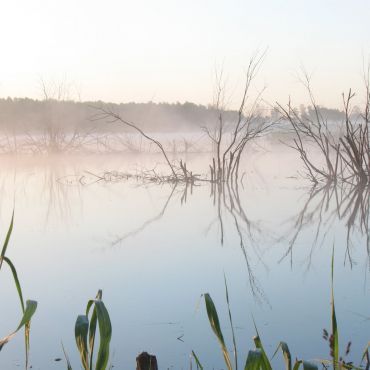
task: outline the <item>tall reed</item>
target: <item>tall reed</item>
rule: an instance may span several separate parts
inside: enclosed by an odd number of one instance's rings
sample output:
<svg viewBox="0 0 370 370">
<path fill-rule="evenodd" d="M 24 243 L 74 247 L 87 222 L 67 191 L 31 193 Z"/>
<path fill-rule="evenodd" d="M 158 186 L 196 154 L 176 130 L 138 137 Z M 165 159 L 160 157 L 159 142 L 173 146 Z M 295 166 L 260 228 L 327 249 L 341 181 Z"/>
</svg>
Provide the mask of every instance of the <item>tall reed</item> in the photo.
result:
<svg viewBox="0 0 370 370">
<path fill-rule="evenodd" d="M 110 348 L 110 344 L 112 333 L 112 326 L 108 312 L 102 300 L 102 292 L 100 289 L 95 297 L 97 298 L 88 301 L 85 314 L 77 316 L 75 326 L 75 338 L 78 351 L 80 355 L 81 365 L 84 370 L 105 370 L 108 366 Z M 97 325 L 99 329 L 99 347 L 95 363 L 94 360 L 94 349 L 97 339 L 96 335 Z M 65 355 L 68 370 L 72 370 L 72 366 L 63 346 L 63 351 Z M 93 307 L 90 319 L 88 318 L 92 308 Z"/>
<path fill-rule="evenodd" d="M 357 369 L 370 369 L 370 362 L 368 350 L 370 345 L 365 348 L 360 365 L 354 365 L 353 362 L 345 361 L 344 356 L 340 356 L 339 349 L 339 333 L 335 309 L 334 292 L 334 251 L 332 255 L 331 266 L 331 333 L 329 342 L 331 360 L 315 360 L 315 362 L 296 359 L 292 365 L 292 356 L 287 343 L 283 342 L 279 343 L 276 350 L 271 359 L 267 356 L 256 325 L 255 326 L 256 335 L 253 338 L 255 348 L 250 350 L 245 361 L 244 370 L 273 370 L 272 360 L 277 353 L 281 350 L 284 360 L 285 370 L 298 370 L 302 367 L 305 370 L 319 370 L 318 363 L 325 369 L 329 369 L 330 367 L 334 370 Z M 237 355 L 235 344 L 234 329 L 231 318 L 230 305 L 227 285 L 225 280 L 226 301 L 230 318 L 229 322 L 231 327 L 233 341 L 233 345 L 235 357 L 233 366 L 221 327 L 216 307 L 211 297 L 208 293 L 204 294 L 204 298 L 208 319 L 213 332 L 218 340 L 227 370 L 237 370 L 238 366 Z M 204 369 L 199 359 L 193 351 L 192 353 L 198 368 Z M 347 345 L 345 355 L 349 354 L 350 345 L 350 341 Z M 329 335 L 325 330 L 327 338 L 329 340 Z"/>
<path fill-rule="evenodd" d="M 25 345 L 25 368 L 28 369 L 29 358 L 30 336 L 30 331 L 31 319 L 35 312 L 37 308 L 37 302 L 33 300 L 28 300 L 24 303 L 23 295 L 17 272 L 15 267 L 11 260 L 6 256 L 6 254 L 10 239 L 13 230 L 14 222 L 14 210 L 13 212 L 11 220 L 5 239 L 0 256 L 0 271 L 4 262 L 7 264 L 11 271 L 16 288 L 19 298 L 22 312 L 22 316 L 20 321 L 18 325 L 15 330 L 1 339 L 0 340 L 0 352 L 6 344 L 16 335 L 18 331 L 24 327 L 25 331 L 24 333 Z"/>
</svg>

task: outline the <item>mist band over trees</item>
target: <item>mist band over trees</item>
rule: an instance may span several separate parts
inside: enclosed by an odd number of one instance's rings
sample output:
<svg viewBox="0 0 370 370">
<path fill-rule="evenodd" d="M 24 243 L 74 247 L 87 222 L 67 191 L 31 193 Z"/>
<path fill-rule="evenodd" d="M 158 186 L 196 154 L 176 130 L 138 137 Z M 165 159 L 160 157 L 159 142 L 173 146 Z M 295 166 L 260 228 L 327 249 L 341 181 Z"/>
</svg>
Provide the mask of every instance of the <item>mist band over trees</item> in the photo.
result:
<svg viewBox="0 0 370 370">
<path fill-rule="evenodd" d="M 68 136 L 76 133 L 86 138 L 90 135 L 109 133 L 131 133 L 130 129 L 121 125 L 97 123 L 90 118 L 95 114 L 94 107 L 102 107 L 114 111 L 129 121 L 137 122 L 144 131 L 164 133 L 179 132 L 189 133 L 202 131 L 202 127 L 217 125 L 217 109 L 214 105 L 204 106 L 190 103 L 125 103 L 117 104 L 98 102 L 80 102 L 76 101 L 51 99 L 45 100 L 35 100 L 27 98 L 9 98 L 0 100 L 0 131 L 2 135 L 0 148 L 3 153 L 17 151 L 29 150 L 37 153 L 37 143 L 27 141 L 28 145 L 18 147 L 14 147 L 14 136 L 24 136 L 29 134 L 34 136 L 43 135 L 52 129 Z M 320 107 L 321 113 L 332 123 L 344 121 L 345 111 Z M 277 108 L 264 107 L 258 107 L 255 114 L 268 120 L 278 120 L 280 114 Z M 305 107 L 301 105 L 297 110 L 301 116 L 310 119 L 315 119 L 315 112 L 312 106 Z M 238 120 L 238 111 L 229 110 L 223 113 L 225 122 Z M 71 146 L 65 151 L 81 150 L 81 145 Z M 360 109 L 355 107 L 352 114 Z M 40 152 L 48 151 L 43 148 Z"/>
</svg>

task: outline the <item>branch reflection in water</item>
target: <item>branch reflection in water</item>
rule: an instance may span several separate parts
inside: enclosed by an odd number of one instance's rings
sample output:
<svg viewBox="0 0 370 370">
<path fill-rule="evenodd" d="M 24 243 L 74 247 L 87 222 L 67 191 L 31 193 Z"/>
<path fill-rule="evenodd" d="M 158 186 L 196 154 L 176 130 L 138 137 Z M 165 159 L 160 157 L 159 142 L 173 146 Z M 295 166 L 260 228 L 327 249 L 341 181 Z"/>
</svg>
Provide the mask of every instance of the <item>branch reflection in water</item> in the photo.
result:
<svg viewBox="0 0 370 370">
<path fill-rule="evenodd" d="M 246 264 L 248 279 L 252 294 L 255 299 L 258 303 L 269 303 L 258 280 L 253 270 L 253 262 L 249 252 L 254 252 L 260 262 L 267 268 L 266 264 L 262 261 L 262 255 L 259 246 L 265 244 L 261 242 L 261 238 L 265 238 L 268 233 L 261 227 L 260 222 L 254 221 L 249 218 L 242 204 L 239 192 L 238 182 L 224 182 L 222 183 L 210 183 L 210 196 L 216 209 L 217 215 L 215 219 L 219 225 L 220 243 L 223 247 L 226 231 L 235 232 L 239 240 L 239 244 Z M 172 186 L 168 196 L 159 212 L 155 216 L 150 218 L 145 221 L 138 227 L 122 235 L 116 237 L 110 241 L 110 246 L 115 247 L 120 245 L 129 238 L 136 236 L 152 224 L 161 220 L 168 208 L 170 203 L 176 199 L 182 205 L 191 200 L 188 194 L 192 195 L 195 187 L 200 186 L 192 183 L 179 184 L 175 182 Z M 207 228 L 207 234 L 215 223 L 213 220 Z M 232 223 L 224 221 L 226 217 L 231 217 Z M 231 225 L 233 231 L 229 230 Z"/>
<path fill-rule="evenodd" d="M 249 186 L 254 178 L 242 176 L 238 181 L 208 182 L 156 183 L 153 179 L 156 173 L 155 168 L 129 176 L 123 176 L 124 172 L 105 172 L 98 174 L 86 170 L 82 176 L 73 166 L 66 167 L 63 161 L 59 163 L 50 161 L 40 176 L 34 176 L 34 169 L 17 174 L 17 189 L 21 184 L 25 196 L 39 197 L 46 208 L 44 225 L 54 218 L 70 223 L 72 219 L 76 219 L 76 205 L 83 212 L 83 201 L 82 192 L 90 185 L 100 186 L 127 181 L 137 187 L 156 187 L 160 185 L 167 194 L 157 213 L 137 226 L 108 240 L 110 247 L 117 247 L 130 238 L 136 237 L 151 225 L 161 220 L 172 203 L 182 205 L 193 200 L 192 194 L 198 189 L 210 189 L 209 195 L 215 210 L 215 217 L 206 229 L 206 233 L 216 231 L 219 235 L 220 245 L 230 246 L 228 235 L 232 241 L 236 236 L 247 270 L 248 283 L 256 302 L 267 302 L 263 289 L 256 274 L 257 263 L 269 270 L 268 264 L 274 263 L 269 257 L 265 257 L 266 251 L 278 241 L 282 241 L 283 250 L 277 261 L 282 262 L 288 258 L 292 267 L 294 250 L 302 240 L 309 248 L 305 261 L 307 270 L 311 268 L 313 255 L 316 249 L 324 245 L 331 246 L 337 234 L 346 231 L 346 262 L 352 267 L 355 262 L 353 252 L 355 244 L 353 240 L 361 235 L 365 238 L 365 246 L 369 260 L 370 250 L 369 211 L 369 186 L 348 183 L 316 185 L 309 189 L 301 210 L 295 215 L 286 219 L 290 229 L 286 232 L 275 228 L 268 230 L 268 216 L 263 214 L 261 220 L 249 214 L 257 207 L 249 192 L 244 187 L 244 181 Z M 2 188 L 8 188 L 9 176 L 7 181 L 2 177 Z M 41 193 L 34 195 L 36 181 Z M 257 205 L 263 208 L 266 204 Z M 307 240 L 305 233 L 309 234 Z"/>
<path fill-rule="evenodd" d="M 344 225 L 346 229 L 346 258 L 352 268 L 354 262 L 351 253 L 354 246 L 352 238 L 356 233 L 364 237 L 366 250 L 369 263 L 370 259 L 370 239 L 369 222 L 370 198 L 369 187 L 361 184 L 351 184 L 347 183 L 339 184 L 328 183 L 323 186 L 314 185 L 307 193 L 307 198 L 300 212 L 288 221 L 294 224 L 286 236 L 289 240 L 288 247 L 279 261 L 280 262 L 289 257 L 291 266 L 293 265 L 293 250 L 300 235 L 307 229 L 314 227 L 313 239 L 310 243 L 311 247 L 309 251 L 307 268 L 310 267 L 313 253 L 317 247 L 322 246 L 327 239 L 329 232 L 333 230 L 336 223 L 344 221 Z M 331 244 L 332 240 L 327 242 Z"/>
</svg>

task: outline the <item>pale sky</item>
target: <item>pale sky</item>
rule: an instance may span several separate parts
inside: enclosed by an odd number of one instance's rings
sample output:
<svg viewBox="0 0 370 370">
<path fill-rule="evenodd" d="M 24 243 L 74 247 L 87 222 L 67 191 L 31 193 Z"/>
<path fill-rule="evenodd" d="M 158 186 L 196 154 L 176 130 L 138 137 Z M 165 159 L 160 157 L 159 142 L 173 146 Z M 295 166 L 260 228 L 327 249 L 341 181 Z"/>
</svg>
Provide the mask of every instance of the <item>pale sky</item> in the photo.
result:
<svg viewBox="0 0 370 370">
<path fill-rule="evenodd" d="M 266 85 L 265 99 L 272 104 L 276 101 L 285 103 L 290 95 L 294 104 L 306 103 L 306 97 L 297 76 L 302 64 L 312 76 L 313 89 L 319 103 L 331 107 L 340 107 L 341 93 L 351 87 L 361 94 L 363 90 L 362 77 L 364 59 L 368 61 L 370 53 L 370 0 L 259 0 L 229 1 L 123 0 L 0 0 L 0 96 L 42 98 L 40 78 L 48 83 L 66 80 L 70 86 L 70 96 L 76 99 L 118 102 L 136 101 L 177 102 L 191 101 L 205 105 L 212 102 L 215 68 L 223 65 L 231 106 L 236 106 L 240 96 L 240 89 L 250 56 L 257 50 L 269 49 L 256 82 L 255 91 Z"/>
</svg>

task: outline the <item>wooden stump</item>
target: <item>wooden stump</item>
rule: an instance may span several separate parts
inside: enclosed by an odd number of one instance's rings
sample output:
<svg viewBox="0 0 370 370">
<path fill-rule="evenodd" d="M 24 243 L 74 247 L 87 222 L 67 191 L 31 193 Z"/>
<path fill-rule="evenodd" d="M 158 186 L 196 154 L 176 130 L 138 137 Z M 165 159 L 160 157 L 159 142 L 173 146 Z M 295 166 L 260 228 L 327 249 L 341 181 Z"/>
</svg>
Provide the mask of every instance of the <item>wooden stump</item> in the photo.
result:
<svg viewBox="0 0 370 370">
<path fill-rule="evenodd" d="M 137 356 L 136 361 L 137 365 L 136 370 L 158 370 L 158 368 L 156 356 L 148 354 L 147 352 L 143 352 Z"/>
</svg>

